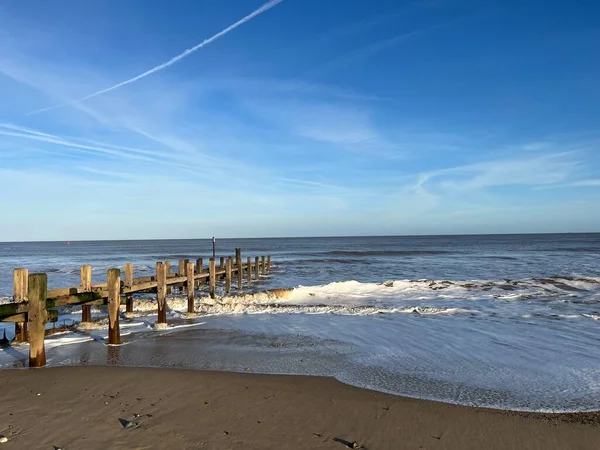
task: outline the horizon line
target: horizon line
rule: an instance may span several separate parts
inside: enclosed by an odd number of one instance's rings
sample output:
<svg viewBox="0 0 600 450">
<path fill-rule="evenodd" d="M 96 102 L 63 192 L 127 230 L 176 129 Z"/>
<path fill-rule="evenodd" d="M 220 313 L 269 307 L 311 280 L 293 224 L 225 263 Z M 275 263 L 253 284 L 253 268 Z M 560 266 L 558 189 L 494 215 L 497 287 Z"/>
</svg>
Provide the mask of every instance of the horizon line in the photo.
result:
<svg viewBox="0 0 600 450">
<path fill-rule="evenodd" d="M 570 232 L 525 232 L 503 233 L 470 233 L 414 234 L 403 234 L 389 235 L 385 234 L 379 235 L 375 234 L 369 235 L 332 235 L 310 236 L 274 236 L 252 237 L 214 237 L 218 240 L 249 240 L 282 239 L 318 239 L 337 238 L 341 239 L 348 238 L 360 238 L 379 237 L 384 238 L 413 237 L 458 237 L 481 236 L 508 236 L 551 235 L 578 234 L 578 235 L 589 234 L 600 234 L 600 231 L 584 231 Z M 37 243 L 80 242 L 119 242 L 132 241 L 136 242 L 147 241 L 171 241 L 194 240 L 212 240 L 213 236 L 209 237 L 179 238 L 158 238 L 136 239 L 77 239 L 73 240 L 63 239 L 25 241 L 27 240 L 4 241 L 0 241 L 1 244 Z"/>
</svg>

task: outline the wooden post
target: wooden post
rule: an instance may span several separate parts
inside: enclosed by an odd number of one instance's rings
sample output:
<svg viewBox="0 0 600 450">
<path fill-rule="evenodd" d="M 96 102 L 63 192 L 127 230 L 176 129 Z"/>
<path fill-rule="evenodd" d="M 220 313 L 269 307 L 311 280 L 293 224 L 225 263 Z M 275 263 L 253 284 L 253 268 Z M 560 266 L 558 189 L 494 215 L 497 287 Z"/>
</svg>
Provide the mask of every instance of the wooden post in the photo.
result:
<svg viewBox="0 0 600 450">
<path fill-rule="evenodd" d="M 259 261 L 259 257 L 257 256 L 256 255 L 255 260 L 254 278 L 256 280 L 260 279 L 259 278 L 259 266 L 260 262 Z"/>
<path fill-rule="evenodd" d="M 186 265 L 188 260 L 179 260 L 178 267 L 178 274 L 177 274 L 179 277 L 186 276 Z M 183 284 L 178 288 L 180 289 L 180 293 L 183 293 L 184 289 L 184 285 Z"/>
<path fill-rule="evenodd" d="M 126 263 L 124 267 L 125 271 L 125 276 L 124 287 L 132 287 L 133 283 L 134 272 L 134 268 L 132 263 Z M 126 312 L 133 313 L 133 294 L 126 294 Z"/>
<path fill-rule="evenodd" d="M 226 267 L 226 294 L 229 294 L 231 290 L 232 267 L 233 261 L 233 259 L 230 255 L 228 258 L 227 256 Z"/>
<path fill-rule="evenodd" d="M 13 270 L 13 284 L 14 292 L 13 301 L 19 303 L 25 301 L 28 293 L 28 269 L 24 268 L 18 268 Z M 27 342 L 27 322 L 15 322 L 15 340 L 18 342 Z"/>
<path fill-rule="evenodd" d="M 81 290 L 84 292 L 90 292 L 92 289 L 92 269 L 91 265 L 84 265 L 80 267 L 80 274 Z M 82 307 L 82 315 L 81 322 L 92 322 L 91 309 L 91 305 L 87 305 L 83 304 Z"/>
<path fill-rule="evenodd" d="M 202 258 L 198 258 L 196 261 L 196 269 L 195 269 L 197 274 L 201 274 L 203 271 L 203 260 Z M 202 279 L 198 279 L 196 285 L 198 288 L 202 283 Z"/>
<path fill-rule="evenodd" d="M 168 279 L 168 277 L 171 272 L 171 261 L 167 260 L 164 264 L 165 266 L 166 276 Z M 166 289 L 166 295 L 170 295 L 172 292 L 172 288 L 171 286 L 167 286 Z"/>
<path fill-rule="evenodd" d="M 45 325 L 47 322 L 46 299 L 47 295 L 47 275 L 43 273 L 28 275 L 28 292 L 27 296 L 29 304 L 28 316 L 29 328 L 29 340 L 30 344 L 29 353 L 29 367 L 41 367 L 46 365 L 46 359 L 44 343 L 45 331 Z"/>
<path fill-rule="evenodd" d="M 188 309 L 188 313 L 194 313 L 194 267 L 195 267 L 194 263 L 187 263 L 186 271 L 187 279 L 187 291 Z"/>
<path fill-rule="evenodd" d="M 271 265 L 271 256 L 269 255 L 267 255 L 267 273 L 270 273 Z"/>
<path fill-rule="evenodd" d="M 236 257 L 237 275 L 238 289 L 242 289 L 243 278 L 243 274 L 241 248 L 237 248 L 236 251 Z"/>
<path fill-rule="evenodd" d="M 262 256 L 261 259 L 261 274 L 264 275 L 266 274 L 266 264 L 265 266 L 266 261 L 266 257 L 264 256 Z"/>
<path fill-rule="evenodd" d="M 247 273 L 247 283 L 249 287 L 252 281 L 252 266 L 251 257 L 247 257 L 247 267 L 246 265 Z"/>
<path fill-rule="evenodd" d="M 108 345 L 118 345 L 121 343 L 120 337 L 119 318 L 120 296 L 120 269 L 115 268 L 108 270 L 107 275 L 108 305 L 109 319 Z"/>
<path fill-rule="evenodd" d="M 162 262 L 157 262 L 156 267 L 157 293 L 158 313 L 157 324 L 166 323 L 166 300 L 167 288 L 166 284 L 167 278 L 167 265 L 165 261 L 164 265 Z"/>
<path fill-rule="evenodd" d="M 224 257 L 220 257 L 219 270 L 220 270 L 224 269 L 225 265 L 225 259 Z"/>
<path fill-rule="evenodd" d="M 215 297 L 215 292 L 216 278 L 215 271 L 216 273 L 215 264 L 215 260 L 214 258 L 210 258 L 209 265 L 209 293 L 210 297 L 214 299 Z"/>
</svg>

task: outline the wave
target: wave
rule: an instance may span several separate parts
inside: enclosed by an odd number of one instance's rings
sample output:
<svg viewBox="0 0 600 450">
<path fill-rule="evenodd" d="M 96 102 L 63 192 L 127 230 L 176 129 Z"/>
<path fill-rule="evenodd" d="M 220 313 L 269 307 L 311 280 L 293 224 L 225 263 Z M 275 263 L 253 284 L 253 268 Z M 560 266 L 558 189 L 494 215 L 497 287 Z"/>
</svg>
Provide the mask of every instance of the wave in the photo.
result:
<svg viewBox="0 0 600 450">
<path fill-rule="evenodd" d="M 333 251 L 323 252 L 317 253 L 322 255 L 361 256 L 405 256 L 428 255 L 437 255 L 454 253 L 458 253 L 457 251 L 437 250 L 371 250 L 367 251 L 351 250 L 335 250 Z"/>
</svg>

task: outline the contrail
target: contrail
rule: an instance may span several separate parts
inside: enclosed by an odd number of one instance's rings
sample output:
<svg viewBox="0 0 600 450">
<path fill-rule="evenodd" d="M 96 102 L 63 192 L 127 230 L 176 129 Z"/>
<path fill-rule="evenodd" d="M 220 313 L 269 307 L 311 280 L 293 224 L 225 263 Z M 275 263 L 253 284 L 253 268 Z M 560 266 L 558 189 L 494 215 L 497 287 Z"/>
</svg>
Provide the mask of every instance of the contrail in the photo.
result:
<svg viewBox="0 0 600 450">
<path fill-rule="evenodd" d="M 259 8 L 243 18 L 228 27 L 197 45 L 188 49 L 164 63 L 134 77 L 110 87 L 93 93 L 75 100 L 35 110 L 28 113 L 25 115 L 32 115 L 51 110 L 61 107 L 75 104 L 103 94 L 139 80 L 168 67 L 174 64 L 221 37 L 232 31 L 236 28 L 249 21 L 255 17 L 272 8 L 284 0 L 271 0 L 263 5 Z"/>
</svg>

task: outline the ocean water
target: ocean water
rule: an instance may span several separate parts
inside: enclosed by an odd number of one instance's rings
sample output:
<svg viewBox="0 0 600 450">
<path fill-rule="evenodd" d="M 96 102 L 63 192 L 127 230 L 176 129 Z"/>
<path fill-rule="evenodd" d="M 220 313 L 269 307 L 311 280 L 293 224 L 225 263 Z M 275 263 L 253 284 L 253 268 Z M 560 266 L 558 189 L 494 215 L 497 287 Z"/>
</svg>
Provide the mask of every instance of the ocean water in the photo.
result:
<svg viewBox="0 0 600 450">
<path fill-rule="evenodd" d="M 271 274 L 252 286 L 211 301 L 204 290 L 197 293 L 198 318 L 185 317 L 186 302 L 176 291 L 170 299 L 170 329 L 152 329 L 155 313 L 151 296 L 141 296 L 136 304 L 136 317 L 122 319 L 126 345 L 117 348 L 104 345 L 105 328 L 47 338 L 49 364 L 122 364 L 334 376 L 343 382 L 397 394 L 462 404 L 538 411 L 580 411 L 600 409 L 600 234 L 320 238 L 270 239 L 217 239 L 217 256 L 233 254 L 235 247 L 243 248 L 243 257 L 271 254 L 273 262 Z M 0 299 L 7 301 L 12 293 L 12 269 L 17 266 L 48 273 L 50 288 L 79 284 L 79 265 L 92 264 L 94 282 L 104 282 L 107 269 L 134 262 L 136 276 L 153 274 L 156 261 L 204 257 L 206 262 L 212 251 L 211 240 L 170 240 L 54 243 L 0 243 Z M 26 345 L 0 351 L 0 366 L 14 366 L 24 359 Z M 284 299 L 259 292 L 272 288 L 294 288 Z M 76 307 L 61 317 L 78 320 Z"/>
</svg>

